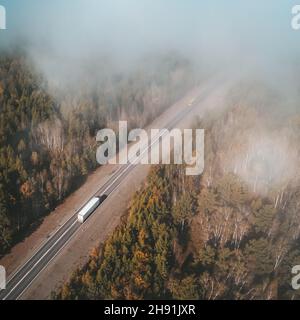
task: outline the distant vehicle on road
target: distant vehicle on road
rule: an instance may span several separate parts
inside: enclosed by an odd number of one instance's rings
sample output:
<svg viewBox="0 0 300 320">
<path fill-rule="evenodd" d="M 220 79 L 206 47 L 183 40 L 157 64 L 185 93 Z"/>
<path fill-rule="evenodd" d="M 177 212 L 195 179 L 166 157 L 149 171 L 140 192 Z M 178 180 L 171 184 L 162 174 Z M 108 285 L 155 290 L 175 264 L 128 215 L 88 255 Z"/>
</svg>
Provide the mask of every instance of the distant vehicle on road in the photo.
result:
<svg viewBox="0 0 300 320">
<path fill-rule="evenodd" d="M 107 195 L 101 195 L 100 197 L 98 196 L 94 197 L 79 211 L 78 216 L 78 220 L 80 223 L 84 223 L 86 220 L 95 210 L 107 197 Z"/>
<path fill-rule="evenodd" d="M 192 98 L 188 104 L 188 106 L 192 106 L 194 104 L 195 100 L 195 98 L 193 98 L 193 100 Z"/>
</svg>

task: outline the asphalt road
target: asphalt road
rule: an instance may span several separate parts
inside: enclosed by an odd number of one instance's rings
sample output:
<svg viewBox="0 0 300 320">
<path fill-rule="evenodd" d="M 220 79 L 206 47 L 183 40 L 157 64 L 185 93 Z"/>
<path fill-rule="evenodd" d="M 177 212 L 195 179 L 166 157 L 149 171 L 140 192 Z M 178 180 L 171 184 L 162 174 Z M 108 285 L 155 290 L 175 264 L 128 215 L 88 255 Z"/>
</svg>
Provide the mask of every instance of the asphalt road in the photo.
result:
<svg viewBox="0 0 300 320">
<path fill-rule="evenodd" d="M 91 198 L 87 202 L 83 204 L 71 218 L 66 222 L 35 252 L 31 258 L 12 275 L 8 281 L 5 290 L 0 291 L 0 300 L 15 300 L 21 297 L 22 293 L 26 290 L 45 268 L 49 264 L 50 264 L 76 233 L 82 225 L 82 224 L 77 221 L 77 215 L 80 210 Z M 135 163 L 129 163 L 120 167 L 103 186 L 96 191 L 93 196 L 99 196 L 104 194 L 109 197 L 120 185 L 125 177 L 138 165 L 138 161 Z M 177 123 L 189 114 L 194 108 L 207 94 L 202 92 L 201 96 L 196 99 L 191 105 L 188 105 L 167 124 L 165 128 L 170 130 L 175 127 Z M 139 157 L 141 157 L 151 150 L 149 147 L 159 142 L 160 138 L 167 132 L 162 130 L 142 151 Z"/>
</svg>

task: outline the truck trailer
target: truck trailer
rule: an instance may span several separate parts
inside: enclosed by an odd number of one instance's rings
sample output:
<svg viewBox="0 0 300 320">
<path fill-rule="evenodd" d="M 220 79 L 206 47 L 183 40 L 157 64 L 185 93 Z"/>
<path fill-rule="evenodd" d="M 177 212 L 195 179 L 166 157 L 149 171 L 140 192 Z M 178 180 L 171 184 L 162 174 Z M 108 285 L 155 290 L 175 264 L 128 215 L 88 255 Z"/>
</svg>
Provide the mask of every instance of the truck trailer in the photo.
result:
<svg viewBox="0 0 300 320">
<path fill-rule="evenodd" d="M 99 197 L 98 196 L 94 197 L 79 211 L 78 216 L 78 220 L 80 223 L 84 223 L 86 220 L 95 210 L 106 198 L 107 196 L 105 195 L 103 195 Z"/>
</svg>

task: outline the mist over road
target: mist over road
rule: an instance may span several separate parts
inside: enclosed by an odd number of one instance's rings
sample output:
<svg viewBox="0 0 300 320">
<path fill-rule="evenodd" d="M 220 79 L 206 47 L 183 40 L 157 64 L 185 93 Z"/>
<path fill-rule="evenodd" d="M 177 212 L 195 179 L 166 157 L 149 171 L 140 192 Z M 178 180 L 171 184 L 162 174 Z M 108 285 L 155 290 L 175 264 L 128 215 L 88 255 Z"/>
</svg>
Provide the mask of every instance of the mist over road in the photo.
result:
<svg viewBox="0 0 300 320">
<path fill-rule="evenodd" d="M 126 198 L 131 193 L 128 188 L 128 184 L 136 185 L 136 181 L 142 181 L 145 173 L 149 170 L 149 166 L 133 164 L 127 164 L 119 167 L 109 178 L 103 185 L 99 184 L 94 186 L 94 195 L 106 194 L 109 196 L 104 203 L 100 205 L 86 223 L 82 224 L 78 223 L 76 213 L 58 228 L 46 242 L 34 253 L 32 257 L 11 276 L 8 282 L 7 289 L 1 292 L 0 299 L 19 299 L 24 297 L 26 299 L 38 299 L 49 298 L 50 294 L 60 282 L 64 278 L 68 276 L 66 265 L 73 266 L 77 266 L 80 255 L 86 255 L 93 246 L 95 239 L 89 239 L 94 230 L 103 230 L 102 237 L 97 241 L 103 241 L 107 235 L 112 230 L 123 211 L 116 208 L 116 203 L 121 207 L 127 205 Z M 181 100 L 175 104 L 151 124 L 147 128 L 188 128 L 196 113 L 199 114 L 197 110 L 206 109 L 208 99 L 212 97 L 217 98 L 219 89 L 213 81 L 208 81 L 208 83 L 194 90 Z M 194 101 L 193 105 L 188 105 L 192 98 Z M 122 192 L 126 194 L 122 200 Z M 156 144 L 159 139 L 155 139 Z"/>
</svg>

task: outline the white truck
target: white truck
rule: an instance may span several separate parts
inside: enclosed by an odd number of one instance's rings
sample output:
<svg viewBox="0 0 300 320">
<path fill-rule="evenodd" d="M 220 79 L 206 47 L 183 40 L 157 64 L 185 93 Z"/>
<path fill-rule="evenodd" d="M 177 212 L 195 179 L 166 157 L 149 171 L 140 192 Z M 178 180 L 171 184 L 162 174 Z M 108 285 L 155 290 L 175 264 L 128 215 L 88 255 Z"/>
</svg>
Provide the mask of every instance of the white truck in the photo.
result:
<svg viewBox="0 0 300 320">
<path fill-rule="evenodd" d="M 98 196 L 94 197 L 79 211 L 78 216 L 78 220 L 80 223 L 84 223 L 86 220 L 95 210 L 106 198 L 107 196 L 105 195 L 103 195 L 99 197 Z"/>
</svg>

